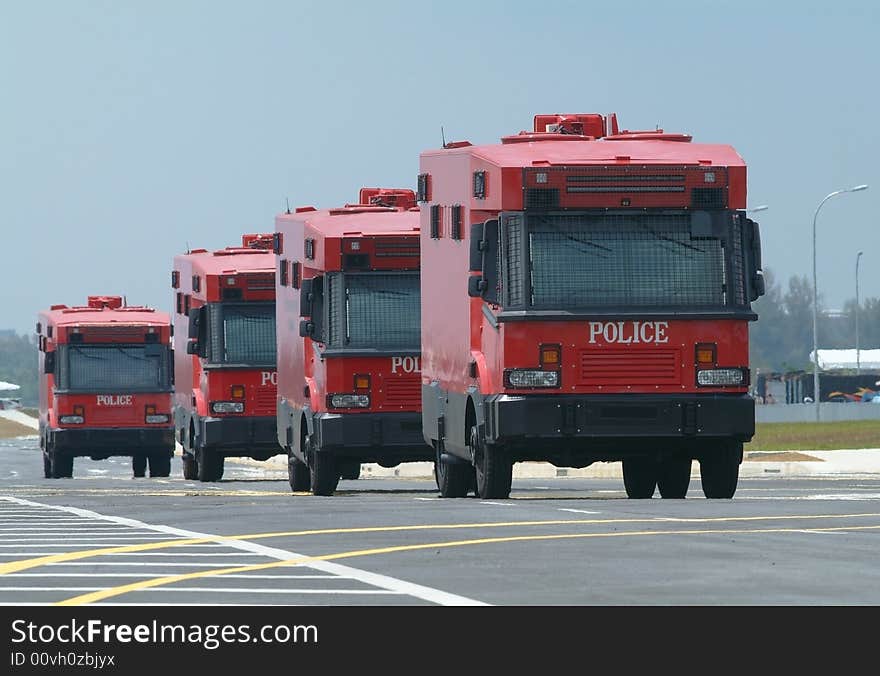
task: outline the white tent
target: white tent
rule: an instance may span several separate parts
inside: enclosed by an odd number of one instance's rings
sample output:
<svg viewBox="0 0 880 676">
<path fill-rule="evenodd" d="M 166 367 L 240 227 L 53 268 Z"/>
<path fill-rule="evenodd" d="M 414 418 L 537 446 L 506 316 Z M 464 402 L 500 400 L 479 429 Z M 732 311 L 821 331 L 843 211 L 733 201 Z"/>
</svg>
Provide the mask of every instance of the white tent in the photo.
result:
<svg viewBox="0 0 880 676">
<path fill-rule="evenodd" d="M 3 381 L 0 381 L 0 391 L 7 391 L 16 390 L 20 389 L 20 386 L 16 384 Z"/>
<path fill-rule="evenodd" d="M 818 349 L 818 360 L 819 370 L 856 369 L 857 365 L 856 349 Z M 858 357 L 859 366 L 862 370 L 871 371 L 880 370 L 880 349 L 860 349 Z M 810 350 L 810 363 L 813 363 L 813 352 Z"/>
</svg>

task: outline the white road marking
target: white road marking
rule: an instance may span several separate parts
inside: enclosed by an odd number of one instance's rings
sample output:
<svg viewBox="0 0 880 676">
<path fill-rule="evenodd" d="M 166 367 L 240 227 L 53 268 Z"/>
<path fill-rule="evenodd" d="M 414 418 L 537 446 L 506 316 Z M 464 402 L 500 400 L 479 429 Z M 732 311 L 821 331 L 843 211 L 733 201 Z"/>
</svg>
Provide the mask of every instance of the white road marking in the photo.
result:
<svg viewBox="0 0 880 676">
<path fill-rule="evenodd" d="M 11 497 L 2 497 L 0 499 L 24 506 L 49 509 L 110 522 L 163 533 L 174 536 L 211 539 L 230 548 L 237 549 L 239 557 L 242 551 L 279 560 L 307 558 L 305 555 L 244 540 L 224 540 L 222 536 L 191 531 L 164 525 L 155 525 L 132 519 L 105 515 L 89 510 L 64 506 L 57 506 Z M 299 565 L 309 568 L 342 575 L 379 588 L 404 594 L 441 605 L 489 605 L 484 602 L 388 576 L 359 569 L 328 561 L 309 561 Z M 184 553 L 169 553 L 168 556 L 180 556 Z M 208 556 L 223 556 L 219 552 Z M 190 554 L 194 556 L 205 556 L 205 554 Z M 143 552 L 141 556 L 149 553 Z M 150 552 L 157 555 L 161 553 Z"/>
<path fill-rule="evenodd" d="M 255 561 L 240 562 L 229 562 L 215 563 L 211 562 L 199 563 L 177 562 L 148 561 L 134 562 L 113 562 L 96 561 L 92 562 L 61 562 L 45 564 L 45 567 L 85 566 L 87 567 L 104 566 L 123 567 L 121 566 L 144 567 L 172 567 L 203 568 L 221 568 L 253 565 Z"/>
<path fill-rule="evenodd" d="M 515 506 L 514 503 L 508 503 L 489 501 L 480 501 L 480 504 L 488 505 L 503 506 Z"/>
<path fill-rule="evenodd" d="M 575 513 L 590 514 L 594 515 L 599 514 L 602 512 L 598 511 L 585 510 L 570 508 L 559 508 L 558 511 L 570 512 Z"/>
<path fill-rule="evenodd" d="M 415 497 L 414 500 L 423 501 L 441 501 L 445 499 L 443 498 L 431 497 L 432 498 L 424 497 Z"/>
</svg>

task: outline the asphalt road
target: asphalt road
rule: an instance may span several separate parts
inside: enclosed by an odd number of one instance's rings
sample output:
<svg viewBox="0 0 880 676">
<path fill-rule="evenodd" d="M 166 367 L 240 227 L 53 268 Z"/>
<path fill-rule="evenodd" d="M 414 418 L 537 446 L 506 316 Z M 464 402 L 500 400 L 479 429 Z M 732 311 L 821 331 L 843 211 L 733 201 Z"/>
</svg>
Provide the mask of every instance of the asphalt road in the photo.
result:
<svg viewBox="0 0 880 676">
<path fill-rule="evenodd" d="M 880 543 L 880 475 L 801 478 L 784 476 L 744 477 L 734 500 L 706 501 L 695 478 L 686 500 L 626 500 L 620 479 L 564 478 L 516 479 L 510 500 L 439 499 L 433 480 L 373 478 L 342 482 L 336 495 L 324 498 L 292 493 L 282 472 L 228 462 L 224 480 L 213 485 L 184 480 L 176 457 L 170 479 L 132 479 L 129 459 L 76 460 L 73 479 L 45 480 L 36 439 L 0 440 L 0 604 L 273 605 L 802 605 L 880 604 L 880 569 L 875 562 Z"/>
</svg>

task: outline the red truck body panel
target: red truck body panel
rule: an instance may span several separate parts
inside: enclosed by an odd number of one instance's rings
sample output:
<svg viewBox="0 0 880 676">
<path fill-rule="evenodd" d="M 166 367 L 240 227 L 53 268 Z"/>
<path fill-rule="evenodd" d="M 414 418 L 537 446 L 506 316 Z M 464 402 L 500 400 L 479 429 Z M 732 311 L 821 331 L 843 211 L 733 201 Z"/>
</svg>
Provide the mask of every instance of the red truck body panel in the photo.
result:
<svg viewBox="0 0 880 676">
<path fill-rule="evenodd" d="M 73 456 L 88 456 L 97 459 L 120 455 L 145 458 L 149 454 L 160 453 L 167 457 L 173 450 L 171 350 L 171 322 L 168 314 L 147 307 L 127 306 L 121 296 L 90 296 L 85 306 L 55 305 L 39 313 L 37 327 L 39 346 L 39 413 L 41 445 L 48 461 L 54 453 L 70 462 L 68 468 L 55 476 L 71 476 Z M 47 359 L 53 366 L 47 370 Z M 52 473 L 47 465 L 47 478 Z"/>
<path fill-rule="evenodd" d="M 645 452 L 644 443 L 632 439 L 655 437 L 659 449 L 698 444 L 699 435 L 745 441 L 754 433 L 753 404 L 748 397 L 748 322 L 755 319 L 747 298 L 760 285 L 757 225 L 746 218 L 746 165 L 730 145 L 692 143 L 690 135 L 618 129 L 616 115 L 536 115 L 533 130 L 506 137 L 491 146 L 457 142 L 421 154 L 419 179 L 421 208 L 423 429 L 426 441 L 463 460 L 476 463 L 472 430 L 491 446 L 505 446 L 512 460 L 547 460 L 569 467 Z M 657 288 L 670 289 L 668 303 L 643 300 L 627 304 L 636 287 L 650 287 L 654 275 Z M 566 293 L 578 283 L 590 284 L 591 301 L 579 307 Z M 708 291 L 684 284 L 699 264 L 705 266 Z M 730 417 L 720 411 L 735 398 L 736 411 Z M 463 221 L 460 238 L 451 233 L 454 219 Z M 685 421 L 668 425 L 672 408 Z M 611 270 L 603 260 L 615 260 L 620 270 Z M 701 412 L 693 426 L 690 405 Z M 554 418 L 533 424 L 534 417 Z M 541 362 L 545 349 L 551 364 Z"/>
<path fill-rule="evenodd" d="M 412 191 L 371 188 L 363 188 L 358 203 L 321 211 L 307 206 L 276 217 L 278 388 L 278 441 L 305 464 L 311 462 L 304 448 L 308 437 L 317 452 L 326 449 L 348 462 L 381 462 L 397 465 L 412 449 L 400 449 L 400 454 L 393 452 L 391 439 L 401 427 L 399 415 L 406 414 L 415 419 L 409 427 L 416 428 L 420 409 L 420 387 L 417 318 L 413 318 L 414 344 L 396 347 L 393 342 L 382 344 L 382 328 L 375 329 L 378 341 L 367 346 L 352 347 L 326 333 L 301 335 L 300 327 L 303 322 L 330 324 L 331 318 L 310 317 L 312 311 L 300 306 L 303 287 L 320 283 L 322 313 L 331 299 L 331 278 L 348 281 L 351 277 L 367 280 L 402 275 L 417 286 L 419 265 L 418 212 Z M 333 408 L 331 398 L 335 394 L 368 396 L 368 405 L 355 408 Z M 410 429 L 407 436 L 415 438 L 420 459 L 431 458 L 417 429 Z M 381 445 L 388 450 L 387 457 L 375 457 Z M 347 305 L 335 311 L 346 313 L 345 322 L 349 322 Z"/>
<path fill-rule="evenodd" d="M 234 359 L 232 346 L 226 345 L 228 328 L 218 311 L 222 308 L 224 318 L 232 311 L 246 318 L 246 313 L 259 311 L 274 341 L 274 310 L 275 290 L 274 257 L 271 250 L 272 235 L 244 234 L 241 245 L 212 251 L 199 249 L 175 256 L 172 277 L 175 335 L 175 426 L 185 454 L 184 472 L 188 473 L 188 462 L 195 459 L 197 451 L 218 456 L 216 472 L 198 476 L 204 480 L 216 480 L 222 473 L 222 457 L 243 456 L 264 459 L 282 452 L 274 442 L 274 422 L 276 391 L 276 374 L 274 348 L 255 364 L 253 357 Z M 186 347 L 195 339 L 190 336 L 190 317 L 192 313 L 201 313 L 203 349 L 218 353 L 189 354 Z M 254 338 L 241 333 L 235 353 L 249 353 L 248 341 Z M 241 406 L 241 410 L 217 410 L 214 405 L 220 402 Z M 218 310 L 216 324 L 206 313 Z"/>
</svg>

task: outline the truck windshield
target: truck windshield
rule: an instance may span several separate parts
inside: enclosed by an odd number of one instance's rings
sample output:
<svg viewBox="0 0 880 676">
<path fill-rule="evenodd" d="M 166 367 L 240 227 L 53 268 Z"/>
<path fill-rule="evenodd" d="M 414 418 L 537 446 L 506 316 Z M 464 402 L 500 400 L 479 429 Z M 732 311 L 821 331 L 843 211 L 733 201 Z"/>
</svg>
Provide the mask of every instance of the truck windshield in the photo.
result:
<svg viewBox="0 0 880 676">
<path fill-rule="evenodd" d="M 258 366 L 274 366 L 276 362 L 275 303 L 222 303 L 209 305 L 210 319 L 210 361 L 215 363 Z"/>
<path fill-rule="evenodd" d="M 170 389 L 170 350 L 167 346 L 151 344 L 72 344 L 60 346 L 59 374 L 59 387 L 66 390 L 95 392 L 108 391 L 160 391 Z"/>
<path fill-rule="evenodd" d="M 735 252 L 725 252 L 725 236 L 710 232 L 693 235 L 689 216 L 537 215 L 527 217 L 525 232 L 516 232 L 516 226 L 507 229 L 504 266 L 509 298 L 514 304 L 553 309 L 657 307 L 716 308 L 743 301 L 742 246 L 738 247 L 740 263 L 730 267 L 739 274 L 733 285 L 728 284 L 725 260 Z M 517 256 L 528 261 L 526 270 L 516 263 Z M 525 284 L 518 282 L 524 277 L 528 278 Z"/>
<path fill-rule="evenodd" d="M 336 347 L 375 348 L 381 349 L 394 348 L 418 349 L 420 342 L 420 296 L 418 271 L 395 273 L 361 273 L 331 274 L 327 276 L 329 288 L 329 344 Z"/>
</svg>

